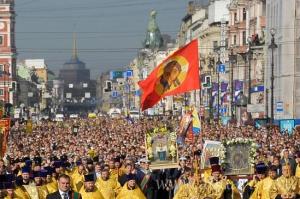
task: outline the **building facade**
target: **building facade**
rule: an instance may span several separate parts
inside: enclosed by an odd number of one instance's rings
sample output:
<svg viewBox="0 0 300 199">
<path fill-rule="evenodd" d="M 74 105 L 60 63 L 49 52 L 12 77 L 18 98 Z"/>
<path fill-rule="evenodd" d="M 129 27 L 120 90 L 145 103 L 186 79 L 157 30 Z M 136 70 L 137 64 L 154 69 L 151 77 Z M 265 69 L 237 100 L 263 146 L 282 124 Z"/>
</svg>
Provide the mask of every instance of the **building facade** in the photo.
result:
<svg viewBox="0 0 300 199">
<path fill-rule="evenodd" d="M 46 64 L 44 59 L 25 59 L 22 64 L 30 70 L 32 74 L 32 80 L 36 85 L 38 89 L 40 94 L 39 103 L 39 109 L 42 110 L 43 110 L 49 106 L 51 95 L 49 91 L 52 90 L 49 88 L 48 81 L 48 68 Z"/>
<path fill-rule="evenodd" d="M 64 64 L 62 68 L 59 72 L 59 80 L 64 82 L 63 86 L 64 88 L 62 89 L 64 93 L 63 97 L 63 104 L 58 105 L 64 112 L 75 113 L 84 113 L 89 111 L 93 111 L 96 107 L 96 81 L 90 79 L 90 70 L 85 67 L 85 63 L 79 60 L 78 55 L 76 39 L 74 35 L 73 42 L 73 47 L 71 59 Z"/>
<path fill-rule="evenodd" d="M 270 90 L 266 94 L 268 97 L 268 113 L 270 117 L 271 108 L 273 108 L 275 120 L 278 119 L 300 119 L 300 48 L 299 44 L 300 40 L 299 34 L 300 34 L 300 0 L 267 0 L 266 3 L 267 26 L 266 31 L 267 44 L 269 45 L 271 40 L 270 32 L 273 27 L 275 31 L 274 33 L 275 42 L 277 46 L 274 50 L 274 100 L 273 98 L 274 107 L 271 107 L 271 102 L 272 98 L 271 93 L 271 73 L 272 53 L 271 49 L 268 49 L 267 60 L 267 66 L 265 69 L 265 86 Z"/>
<path fill-rule="evenodd" d="M 14 104 L 16 103 L 16 55 L 15 32 L 15 19 L 14 0 L 0 0 L 0 59 L 0 69 L 1 73 L 0 78 L 0 100 L 5 103 L 9 103 Z"/>
<path fill-rule="evenodd" d="M 250 94 L 251 98 L 249 101 L 252 106 L 255 110 L 248 109 L 248 111 L 252 112 L 252 117 L 257 118 L 262 118 L 266 117 L 266 103 L 264 93 L 265 89 L 264 84 L 264 80 L 265 60 L 267 49 L 265 41 L 266 29 L 266 0 L 249 0 L 246 9 L 247 14 L 246 19 L 247 40 L 248 46 L 248 64 L 248 78 L 248 88 L 250 85 Z M 248 96 L 249 94 L 249 87 L 248 89 Z"/>
</svg>

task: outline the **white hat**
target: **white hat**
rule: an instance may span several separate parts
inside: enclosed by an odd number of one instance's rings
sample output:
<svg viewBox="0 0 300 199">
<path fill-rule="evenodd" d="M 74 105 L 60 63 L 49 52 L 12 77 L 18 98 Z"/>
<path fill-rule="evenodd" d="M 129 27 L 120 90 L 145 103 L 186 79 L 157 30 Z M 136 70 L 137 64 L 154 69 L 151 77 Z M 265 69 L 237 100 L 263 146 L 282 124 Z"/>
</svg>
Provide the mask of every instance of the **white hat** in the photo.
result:
<svg viewBox="0 0 300 199">
<path fill-rule="evenodd" d="M 149 161 L 147 158 L 143 158 L 138 161 L 141 163 L 150 163 L 150 159 Z"/>
<path fill-rule="evenodd" d="M 182 161 L 186 161 L 188 159 L 185 157 L 180 157 L 179 160 Z"/>
</svg>

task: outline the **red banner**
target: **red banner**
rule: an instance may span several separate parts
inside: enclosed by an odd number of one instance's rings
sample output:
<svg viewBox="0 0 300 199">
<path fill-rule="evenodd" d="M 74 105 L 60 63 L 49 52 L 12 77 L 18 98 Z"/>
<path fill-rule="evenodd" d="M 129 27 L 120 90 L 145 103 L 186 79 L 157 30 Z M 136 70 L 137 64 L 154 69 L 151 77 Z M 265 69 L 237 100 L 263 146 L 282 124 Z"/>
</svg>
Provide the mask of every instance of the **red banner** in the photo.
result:
<svg viewBox="0 0 300 199">
<path fill-rule="evenodd" d="M 10 132 L 10 119 L 8 118 L 2 118 L 4 119 L 0 119 L 0 149 L 1 149 L 0 153 L 0 157 L 3 157 L 6 152 L 7 148 L 9 132 Z"/>
<path fill-rule="evenodd" d="M 142 110 L 153 107 L 157 103 L 165 96 L 170 96 L 186 92 L 193 90 L 200 89 L 199 69 L 198 46 L 198 40 L 193 40 L 188 44 L 175 52 L 158 65 L 145 80 L 139 82 L 139 85 L 142 91 L 142 95 L 141 100 Z"/>
</svg>

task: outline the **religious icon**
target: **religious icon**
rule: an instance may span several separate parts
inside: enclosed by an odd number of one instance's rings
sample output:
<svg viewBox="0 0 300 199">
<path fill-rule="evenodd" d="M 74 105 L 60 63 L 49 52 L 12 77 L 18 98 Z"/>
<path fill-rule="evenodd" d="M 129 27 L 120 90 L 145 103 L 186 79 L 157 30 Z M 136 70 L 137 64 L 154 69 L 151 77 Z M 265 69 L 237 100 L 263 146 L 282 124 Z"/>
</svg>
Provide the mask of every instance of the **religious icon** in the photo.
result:
<svg viewBox="0 0 300 199">
<path fill-rule="evenodd" d="M 179 75 L 181 71 L 181 67 L 179 63 L 175 60 L 174 60 L 170 62 L 164 67 L 164 71 L 160 79 L 160 82 L 163 87 L 163 91 L 165 92 L 169 90 L 173 84 L 176 86 L 180 85 L 180 81 L 178 79 L 178 75 Z"/>
<path fill-rule="evenodd" d="M 181 85 L 182 83 L 186 78 L 187 71 L 188 67 L 188 63 L 186 59 L 184 57 L 180 56 L 176 56 L 168 62 L 161 66 L 158 73 L 159 77 L 157 81 L 155 86 L 155 90 L 157 94 L 162 95 L 175 89 Z"/>
<path fill-rule="evenodd" d="M 250 156 L 251 156 L 252 147 L 251 143 L 234 143 L 236 144 L 231 144 L 226 146 L 226 154 L 225 163 L 226 161 L 225 168 L 225 175 L 241 175 L 252 174 L 253 171 L 252 164 Z"/>
<path fill-rule="evenodd" d="M 178 166 L 177 161 L 177 155 L 178 157 L 177 151 L 176 138 L 177 140 L 176 132 L 171 132 L 164 127 L 162 128 L 156 128 L 152 131 L 147 132 L 146 137 L 146 146 L 147 158 L 151 161 L 151 166 L 150 164 L 151 169 L 174 168 Z"/>
</svg>

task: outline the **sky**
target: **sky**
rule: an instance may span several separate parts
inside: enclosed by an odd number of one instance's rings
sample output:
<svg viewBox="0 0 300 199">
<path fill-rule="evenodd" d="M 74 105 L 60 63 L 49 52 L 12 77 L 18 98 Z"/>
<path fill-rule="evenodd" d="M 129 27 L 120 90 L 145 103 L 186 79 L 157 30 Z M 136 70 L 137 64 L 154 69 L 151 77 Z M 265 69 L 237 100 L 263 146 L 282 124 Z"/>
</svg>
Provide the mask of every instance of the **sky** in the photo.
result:
<svg viewBox="0 0 300 199">
<path fill-rule="evenodd" d="M 180 26 L 181 21 L 186 13 L 188 2 L 190 0 L 15 0 L 16 20 L 16 44 L 18 52 L 18 60 L 29 59 L 45 59 L 48 68 L 57 74 L 62 65 L 71 58 L 73 33 L 76 32 L 79 59 L 87 64 L 85 66 L 91 70 L 91 77 L 95 79 L 98 76 L 103 72 L 115 69 L 126 68 L 142 46 L 142 41 L 144 40 L 148 23 L 150 11 L 153 9 L 157 11 L 157 22 L 160 28 L 162 34 L 168 34 L 175 38 Z M 199 0 L 205 2 L 208 0 Z"/>
</svg>

